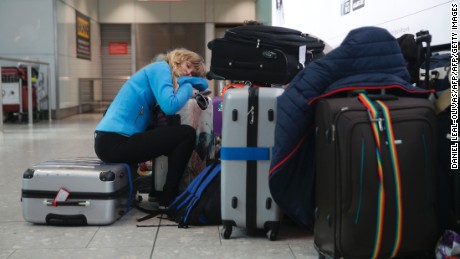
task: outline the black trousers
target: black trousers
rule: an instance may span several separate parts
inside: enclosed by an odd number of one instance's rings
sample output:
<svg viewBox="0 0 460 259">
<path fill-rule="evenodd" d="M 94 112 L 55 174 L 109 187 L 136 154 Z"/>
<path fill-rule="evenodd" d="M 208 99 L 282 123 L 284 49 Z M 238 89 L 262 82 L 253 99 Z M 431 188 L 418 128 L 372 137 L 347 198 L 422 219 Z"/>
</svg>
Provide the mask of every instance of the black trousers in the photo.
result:
<svg viewBox="0 0 460 259">
<path fill-rule="evenodd" d="M 178 125 L 174 126 L 169 126 L 161 127 L 135 134 L 129 137 L 115 133 L 103 132 L 97 132 L 95 138 L 95 151 L 98 157 L 104 162 L 117 163 L 126 163 L 133 164 L 147 161 L 159 156 L 164 155 L 168 157 L 168 171 L 166 181 L 163 190 L 163 194 L 159 201 L 167 204 L 175 198 L 178 194 L 180 182 L 186 166 L 190 158 L 196 142 L 196 132 L 194 128 L 188 125 Z"/>
</svg>

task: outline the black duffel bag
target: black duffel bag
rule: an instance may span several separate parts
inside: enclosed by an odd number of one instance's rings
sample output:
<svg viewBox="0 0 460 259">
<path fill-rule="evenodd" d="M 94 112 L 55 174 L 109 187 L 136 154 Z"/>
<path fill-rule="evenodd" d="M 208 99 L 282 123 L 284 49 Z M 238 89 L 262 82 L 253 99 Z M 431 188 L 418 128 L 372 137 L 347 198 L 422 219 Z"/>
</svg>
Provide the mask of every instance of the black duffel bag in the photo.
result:
<svg viewBox="0 0 460 259">
<path fill-rule="evenodd" d="M 324 42 L 317 38 L 293 29 L 281 27 L 261 25 L 246 25 L 228 29 L 223 38 L 216 38 L 208 43 L 208 47 L 212 53 L 210 72 L 214 77 L 214 79 L 247 80 L 256 83 L 281 84 L 287 83 L 301 70 L 310 62 L 324 55 L 323 51 L 325 46 Z"/>
</svg>

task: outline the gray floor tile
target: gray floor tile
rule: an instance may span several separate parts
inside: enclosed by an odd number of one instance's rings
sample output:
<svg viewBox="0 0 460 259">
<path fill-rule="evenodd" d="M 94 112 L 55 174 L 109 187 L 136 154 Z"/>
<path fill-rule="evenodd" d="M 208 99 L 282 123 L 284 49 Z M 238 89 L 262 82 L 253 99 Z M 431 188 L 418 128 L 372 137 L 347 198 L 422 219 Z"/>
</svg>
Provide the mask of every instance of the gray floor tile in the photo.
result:
<svg viewBox="0 0 460 259">
<path fill-rule="evenodd" d="M 15 250 L 9 249 L 5 249 L 7 250 L 0 249 L 0 259 L 5 259 L 9 257 Z"/>
<path fill-rule="evenodd" d="M 46 248 L 84 248 L 89 244 L 99 227 L 59 227 L 39 225 L 35 225 L 24 222 L 16 222 L 10 223 L 0 223 L 0 249 L 23 249 Z"/>
<path fill-rule="evenodd" d="M 69 259 L 98 259 L 102 258 L 119 259 L 149 259 L 151 252 L 151 248 L 147 247 L 126 247 L 118 248 L 86 248 L 80 249 L 76 248 L 68 249 L 41 249 L 17 250 L 7 259 L 22 259 L 26 258 L 41 259 L 60 259 L 64 258 Z"/>
<path fill-rule="evenodd" d="M 289 222 L 282 221 L 279 231 L 275 241 L 278 244 L 304 244 L 309 242 L 309 240 L 312 240 L 312 234 L 308 231 L 300 229 L 296 227 Z M 232 233 L 229 239 L 222 239 L 222 245 L 245 244 L 251 243 L 256 244 L 261 243 L 270 242 L 267 236 L 265 231 L 260 230 L 247 232 L 247 229 L 242 228 L 238 227 L 232 227 Z M 219 231 L 221 232 L 223 231 L 223 227 L 221 225 Z"/>
<path fill-rule="evenodd" d="M 221 244 L 218 230 L 218 226 L 191 226 L 187 229 L 179 228 L 175 226 L 171 226 L 169 227 L 160 227 L 158 235 L 155 243 L 155 247 L 170 247 L 193 246 L 218 246 Z"/>
<path fill-rule="evenodd" d="M 17 183 L 19 181 L 14 180 L 12 184 L 8 184 L 0 187 L 0 197 L 2 197 L 0 200 L 0 222 L 14 222 L 23 221 L 22 214 L 21 191 L 21 185 Z"/>
<path fill-rule="evenodd" d="M 152 258 L 173 258 L 181 259 L 196 258 L 205 259 L 210 258 L 242 259 L 246 258 L 257 259 L 278 259 L 282 258 L 284 259 L 295 258 L 288 245 L 278 245 L 267 242 L 265 245 L 259 244 L 255 245 L 253 244 L 226 246 L 192 245 L 168 247 L 163 246 L 155 247 Z"/>
<path fill-rule="evenodd" d="M 313 240 L 311 239 L 310 238 L 309 242 L 306 242 L 302 245 L 289 245 L 293 254 L 294 254 L 295 258 L 310 259 L 316 259 L 318 258 L 318 254 L 313 245 Z"/>
<path fill-rule="evenodd" d="M 251 245 L 271 243 L 276 241 L 278 243 L 282 243 L 277 241 L 279 241 L 280 240 L 271 241 L 268 239 L 264 231 L 254 231 L 248 232 L 247 229 L 238 227 L 234 227 L 233 226 L 231 235 L 229 239 L 226 239 L 222 238 L 222 245 L 228 245 L 232 246 L 239 245 Z M 220 225 L 219 229 L 219 233 L 221 233 L 223 228 Z"/>
<path fill-rule="evenodd" d="M 143 247 L 152 247 L 158 228 L 143 228 L 137 227 L 133 224 L 129 225 L 119 225 L 115 224 L 110 226 L 101 227 L 94 236 L 91 241 L 87 246 L 91 248 L 100 247 L 115 247 L 119 248 L 124 247 L 132 247 L 136 246 Z"/>
</svg>

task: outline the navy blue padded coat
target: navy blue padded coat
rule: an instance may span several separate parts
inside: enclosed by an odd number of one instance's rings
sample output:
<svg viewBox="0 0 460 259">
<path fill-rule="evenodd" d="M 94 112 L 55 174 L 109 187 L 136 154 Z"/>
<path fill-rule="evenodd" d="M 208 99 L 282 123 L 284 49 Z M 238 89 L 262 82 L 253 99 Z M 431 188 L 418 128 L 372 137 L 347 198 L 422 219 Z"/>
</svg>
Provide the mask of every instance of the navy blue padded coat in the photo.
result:
<svg viewBox="0 0 460 259">
<path fill-rule="evenodd" d="M 311 228 L 314 222 L 315 192 L 314 120 L 316 99 L 346 91 L 362 89 L 369 90 L 386 88 L 388 93 L 405 94 L 421 93 L 425 97 L 429 91 L 410 85 L 410 77 L 401 50 L 397 41 L 387 30 L 376 27 L 363 27 L 350 31 L 340 46 L 330 52 L 319 60 L 314 61 L 296 75 L 284 92 L 277 100 L 277 120 L 275 130 L 275 144 L 271 163 L 269 184 L 271 193 L 275 201 L 285 213 L 301 226 Z"/>
</svg>

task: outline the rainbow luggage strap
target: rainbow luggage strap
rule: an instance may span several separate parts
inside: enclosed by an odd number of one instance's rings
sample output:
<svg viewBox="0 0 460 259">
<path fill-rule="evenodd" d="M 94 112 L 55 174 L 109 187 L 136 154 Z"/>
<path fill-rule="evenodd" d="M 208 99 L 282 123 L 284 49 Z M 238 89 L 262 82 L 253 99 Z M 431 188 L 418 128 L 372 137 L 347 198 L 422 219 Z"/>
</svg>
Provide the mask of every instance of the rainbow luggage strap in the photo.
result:
<svg viewBox="0 0 460 259">
<path fill-rule="evenodd" d="M 399 164 L 393 129 L 388 106 L 380 100 L 375 101 L 381 109 L 383 114 L 383 118 L 379 118 L 378 110 L 366 94 L 360 92 L 358 98 L 368 110 L 371 122 L 372 129 L 376 144 L 376 154 L 378 170 L 378 177 L 380 181 L 379 186 L 376 226 L 376 232 L 372 258 L 376 258 L 379 256 L 382 240 L 384 218 L 385 200 L 385 191 L 383 181 L 383 168 L 381 158 L 381 151 L 380 131 L 384 131 L 386 129 L 386 133 L 388 141 L 390 156 L 392 164 L 396 196 L 396 215 L 395 238 L 393 248 L 390 256 L 395 257 L 398 253 L 401 244 L 402 226 L 402 209 L 401 188 Z M 385 129 L 382 126 L 382 120 L 385 124 Z"/>
</svg>

